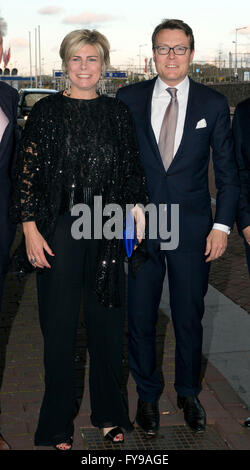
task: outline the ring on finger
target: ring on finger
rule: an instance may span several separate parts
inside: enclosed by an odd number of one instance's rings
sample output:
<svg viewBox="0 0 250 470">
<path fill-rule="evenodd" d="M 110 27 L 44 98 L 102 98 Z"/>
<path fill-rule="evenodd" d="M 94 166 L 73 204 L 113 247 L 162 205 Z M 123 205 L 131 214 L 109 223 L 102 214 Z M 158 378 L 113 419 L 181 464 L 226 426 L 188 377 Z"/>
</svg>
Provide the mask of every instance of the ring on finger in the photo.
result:
<svg viewBox="0 0 250 470">
<path fill-rule="evenodd" d="M 30 261 L 31 264 L 34 265 L 36 264 L 36 258 L 34 257 L 35 258 L 31 258 Z"/>
</svg>

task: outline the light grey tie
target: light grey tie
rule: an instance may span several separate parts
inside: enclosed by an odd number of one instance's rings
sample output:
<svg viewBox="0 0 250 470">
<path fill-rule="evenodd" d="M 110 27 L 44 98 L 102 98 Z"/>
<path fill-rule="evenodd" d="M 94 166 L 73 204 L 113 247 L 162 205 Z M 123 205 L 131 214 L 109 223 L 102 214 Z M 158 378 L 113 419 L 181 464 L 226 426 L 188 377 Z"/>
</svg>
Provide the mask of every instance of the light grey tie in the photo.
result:
<svg viewBox="0 0 250 470">
<path fill-rule="evenodd" d="M 178 102 L 176 94 L 178 90 L 175 88 L 167 88 L 166 91 L 170 94 L 171 100 L 166 110 L 164 115 L 160 132 L 159 141 L 158 145 L 159 149 L 166 172 L 173 159 L 174 147 L 176 128 L 177 124 L 178 112 Z"/>
</svg>

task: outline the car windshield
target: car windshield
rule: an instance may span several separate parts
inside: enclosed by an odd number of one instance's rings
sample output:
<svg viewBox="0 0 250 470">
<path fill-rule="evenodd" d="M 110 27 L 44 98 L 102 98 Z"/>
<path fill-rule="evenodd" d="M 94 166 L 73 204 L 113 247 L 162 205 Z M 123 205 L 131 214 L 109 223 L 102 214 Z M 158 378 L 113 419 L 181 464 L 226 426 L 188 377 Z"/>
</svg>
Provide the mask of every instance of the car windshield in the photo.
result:
<svg viewBox="0 0 250 470">
<path fill-rule="evenodd" d="M 23 105 L 31 108 L 32 107 L 33 107 L 35 103 L 39 101 L 41 99 L 47 96 L 48 96 L 49 93 L 28 93 L 30 94 L 26 94 L 24 98 Z"/>
</svg>

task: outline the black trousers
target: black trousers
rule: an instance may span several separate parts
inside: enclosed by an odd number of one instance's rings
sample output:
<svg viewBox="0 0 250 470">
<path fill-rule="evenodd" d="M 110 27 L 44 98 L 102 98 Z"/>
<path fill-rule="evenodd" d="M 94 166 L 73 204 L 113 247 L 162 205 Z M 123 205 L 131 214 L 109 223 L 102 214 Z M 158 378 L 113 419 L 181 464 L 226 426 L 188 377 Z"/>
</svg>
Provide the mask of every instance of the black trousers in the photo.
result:
<svg viewBox="0 0 250 470">
<path fill-rule="evenodd" d="M 249 274 L 250 276 L 250 247 L 248 243 L 247 243 L 245 239 L 244 240 L 246 254 L 246 258 L 248 267 Z"/>
<path fill-rule="evenodd" d="M 8 269 L 9 259 L 9 255 L 10 249 L 14 239 L 16 230 L 16 226 L 10 223 L 9 218 L 1 213 L 2 206 L 0 202 L 0 211 L 1 215 L 0 224 L 1 229 L 0 232 L 0 311 L 1 311 L 5 280 Z"/>
<path fill-rule="evenodd" d="M 47 256 L 52 269 L 47 269 L 37 275 L 38 298 L 41 329 L 44 337 L 45 393 L 40 413 L 38 426 L 35 436 L 35 445 L 53 445 L 63 441 L 73 435 L 73 422 L 76 398 L 75 391 L 75 368 L 74 364 L 76 336 L 82 289 L 83 291 L 84 318 L 87 330 L 87 343 L 90 359 L 89 379 L 91 406 L 91 421 L 94 426 L 105 427 L 118 425 L 128 430 L 133 429 L 128 417 L 126 404 L 121 392 L 122 372 L 122 350 L 124 318 L 124 275 L 122 262 L 120 268 L 120 293 L 123 300 L 121 308 L 106 308 L 98 302 L 94 289 L 94 284 L 96 259 L 100 240 L 75 240 L 71 235 L 72 216 L 68 213 L 59 218 L 56 230 L 50 245 L 56 257 Z"/>
<path fill-rule="evenodd" d="M 167 264 L 169 286 L 171 315 L 174 327 L 176 339 L 175 368 L 175 389 L 180 396 L 186 396 L 197 395 L 200 391 L 200 379 L 203 329 L 202 324 L 202 319 L 204 312 L 204 299 L 208 286 L 209 263 L 205 263 L 204 251 L 200 252 L 161 251 L 157 249 L 150 251 L 150 258 L 140 269 L 134 279 L 129 273 L 128 296 L 129 355 L 129 367 L 137 385 L 137 390 L 141 399 L 147 402 L 157 401 L 162 391 L 162 385 L 156 362 L 156 325 L 158 317 L 158 311 Z"/>
</svg>

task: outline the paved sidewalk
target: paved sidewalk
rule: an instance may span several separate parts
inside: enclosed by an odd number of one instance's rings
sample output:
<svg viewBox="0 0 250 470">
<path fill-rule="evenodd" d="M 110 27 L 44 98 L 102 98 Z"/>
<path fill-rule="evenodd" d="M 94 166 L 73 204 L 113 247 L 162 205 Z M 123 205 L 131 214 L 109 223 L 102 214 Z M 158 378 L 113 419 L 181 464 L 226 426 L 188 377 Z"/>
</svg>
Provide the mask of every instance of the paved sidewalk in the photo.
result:
<svg viewBox="0 0 250 470">
<path fill-rule="evenodd" d="M 220 260 L 213 265 L 211 275 L 211 284 L 206 300 L 207 309 L 204 319 L 204 350 L 203 367 L 204 371 L 203 386 L 200 398 L 207 412 L 208 430 L 204 437 L 197 437 L 184 425 L 183 414 L 176 406 L 176 394 L 174 388 L 174 355 L 175 343 L 172 323 L 169 318 L 167 280 L 166 280 L 157 329 L 157 350 L 158 364 L 162 371 L 165 382 L 165 388 L 160 400 L 161 422 L 161 434 L 159 440 L 154 441 L 156 447 L 158 441 L 164 449 L 188 449 L 250 449 L 250 429 L 241 426 L 250 414 L 249 387 L 244 396 L 233 382 L 231 368 L 227 376 L 227 363 L 233 364 L 239 353 L 239 344 L 242 339 L 245 349 L 250 329 L 248 327 L 250 319 L 249 285 L 241 242 L 238 236 L 235 232 L 231 238 L 229 249 L 224 261 Z M 1 349 L 0 364 L 1 390 L 0 397 L 1 407 L 0 424 L 2 432 L 14 450 L 25 449 L 34 449 L 33 438 L 44 388 L 43 383 L 42 339 L 38 322 L 35 279 L 33 274 L 25 282 L 19 283 L 9 275 L 7 282 L 3 310 L 0 320 L 0 333 Z M 85 331 L 81 315 L 77 340 L 76 364 L 79 401 L 81 405 L 75 424 L 74 449 L 106 448 L 98 431 L 91 427 L 89 417 L 88 360 Z M 127 333 L 124 344 L 124 383 L 127 384 L 131 419 L 135 415 L 137 396 L 134 382 L 128 372 L 126 352 Z M 152 449 L 152 444 L 141 436 L 138 430 L 127 437 L 123 448 Z M 228 272 L 224 265 L 225 261 L 233 268 Z M 222 354 L 230 356 L 228 361 L 222 360 Z M 241 376 L 242 372 L 238 361 L 237 372 Z M 239 338 L 239 342 L 232 341 L 234 336 Z M 242 310 L 240 304 L 244 304 L 246 310 Z M 237 276 L 240 284 L 234 282 Z M 249 366 L 245 378 L 249 376 Z M 136 437 L 138 443 L 131 442 Z M 240 289 L 244 283 L 242 295 Z M 244 353 L 249 356 L 247 349 Z"/>
</svg>

